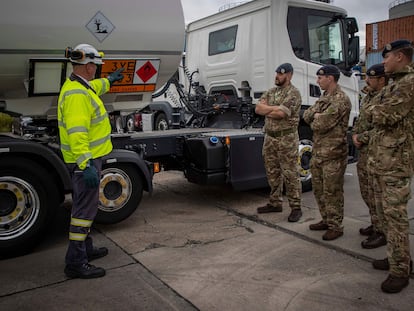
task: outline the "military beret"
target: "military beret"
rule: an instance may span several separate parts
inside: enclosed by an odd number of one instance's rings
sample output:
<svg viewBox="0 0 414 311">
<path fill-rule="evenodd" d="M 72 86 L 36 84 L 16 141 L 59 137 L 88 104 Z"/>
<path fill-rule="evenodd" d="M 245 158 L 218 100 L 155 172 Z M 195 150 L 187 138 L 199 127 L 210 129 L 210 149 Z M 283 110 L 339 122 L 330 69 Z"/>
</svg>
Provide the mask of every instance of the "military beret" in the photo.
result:
<svg viewBox="0 0 414 311">
<path fill-rule="evenodd" d="M 367 76 L 372 77 L 378 77 L 385 76 L 384 65 L 382 64 L 376 64 L 369 67 L 369 68 L 366 73 Z"/>
<path fill-rule="evenodd" d="M 328 76 L 330 75 L 339 77 L 340 76 L 340 72 L 338 68 L 339 67 L 337 67 L 333 65 L 325 65 L 318 70 L 316 74 L 319 75 Z"/>
<path fill-rule="evenodd" d="M 412 47 L 412 45 L 410 41 L 406 40 L 396 40 L 386 45 L 382 53 L 382 56 L 385 57 L 385 55 L 389 52 L 403 48 Z"/>
<path fill-rule="evenodd" d="M 277 67 L 276 72 L 277 73 L 282 73 L 282 74 L 286 73 L 293 72 L 293 68 L 291 64 L 289 63 L 285 63 L 281 64 L 281 65 Z"/>
</svg>

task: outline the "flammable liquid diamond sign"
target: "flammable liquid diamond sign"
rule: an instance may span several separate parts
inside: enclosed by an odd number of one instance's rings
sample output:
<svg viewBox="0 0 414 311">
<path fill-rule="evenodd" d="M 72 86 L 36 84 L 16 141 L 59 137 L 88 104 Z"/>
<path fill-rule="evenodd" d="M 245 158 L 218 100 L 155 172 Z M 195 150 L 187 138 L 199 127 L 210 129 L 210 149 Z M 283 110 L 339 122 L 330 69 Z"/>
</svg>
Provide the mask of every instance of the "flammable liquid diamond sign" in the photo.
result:
<svg viewBox="0 0 414 311">
<path fill-rule="evenodd" d="M 134 83 L 156 83 L 156 79 L 158 70 L 159 62 L 154 62 L 147 60 L 149 61 L 137 61 L 136 66 L 137 70 L 136 71 L 136 77 L 138 81 L 137 82 L 134 78 Z"/>
</svg>

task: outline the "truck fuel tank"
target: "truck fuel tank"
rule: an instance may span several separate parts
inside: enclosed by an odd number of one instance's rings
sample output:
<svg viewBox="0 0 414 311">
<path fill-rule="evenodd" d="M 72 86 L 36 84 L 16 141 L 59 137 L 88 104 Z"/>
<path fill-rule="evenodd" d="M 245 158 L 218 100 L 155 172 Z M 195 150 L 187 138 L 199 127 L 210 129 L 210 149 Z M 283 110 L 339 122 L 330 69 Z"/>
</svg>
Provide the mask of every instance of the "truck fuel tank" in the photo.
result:
<svg viewBox="0 0 414 311">
<path fill-rule="evenodd" d="M 199 137 L 191 137 L 186 139 L 185 144 L 184 152 L 184 156 L 191 161 L 192 166 L 199 170 L 207 172 L 207 171 L 224 170 L 225 168 L 225 147 L 220 139 L 215 136 L 207 137 L 201 136 Z"/>
</svg>

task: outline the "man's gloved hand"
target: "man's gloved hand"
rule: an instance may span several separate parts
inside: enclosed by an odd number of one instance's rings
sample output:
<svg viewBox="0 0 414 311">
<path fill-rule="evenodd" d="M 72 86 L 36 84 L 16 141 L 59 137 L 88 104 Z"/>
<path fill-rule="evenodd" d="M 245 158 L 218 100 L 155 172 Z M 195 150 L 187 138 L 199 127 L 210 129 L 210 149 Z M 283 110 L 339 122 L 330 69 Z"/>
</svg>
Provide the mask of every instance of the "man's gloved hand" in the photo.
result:
<svg viewBox="0 0 414 311">
<path fill-rule="evenodd" d="M 99 179 L 98 173 L 96 169 L 93 164 L 92 160 L 90 160 L 89 164 L 85 169 L 83 172 L 83 175 L 84 181 L 87 187 L 93 189 L 98 187 L 100 182 L 100 177 Z"/>
<path fill-rule="evenodd" d="M 111 86 L 114 82 L 122 80 L 124 76 L 123 76 L 122 72 L 124 71 L 124 68 L 121 68 L 108 75 L 107 79 L 109 80 Z"/>
</svg>

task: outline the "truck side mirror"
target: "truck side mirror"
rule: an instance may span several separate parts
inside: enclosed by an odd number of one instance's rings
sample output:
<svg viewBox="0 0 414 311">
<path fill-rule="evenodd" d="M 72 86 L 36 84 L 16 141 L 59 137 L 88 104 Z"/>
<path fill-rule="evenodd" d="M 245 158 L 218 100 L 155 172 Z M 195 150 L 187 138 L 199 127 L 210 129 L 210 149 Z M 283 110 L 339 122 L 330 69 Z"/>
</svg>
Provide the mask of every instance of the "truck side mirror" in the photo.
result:
<svg viewBox="0 0 414 311">
<path fill-rule="evenodd" d="M 358 26 L 356 19 L 352 17 L 353 18 L 346 18 L 345 20 L 347 33 L 351 35 L 352 35 L 359 31 Z"/>
<path fill-rule="evenodd" d="M 349 39 L 348 50 L 348 65 L 350 69 L 351 67 L 359 62 L 359 38 L 360 37 L 356 36 Z"/>
</svg>

